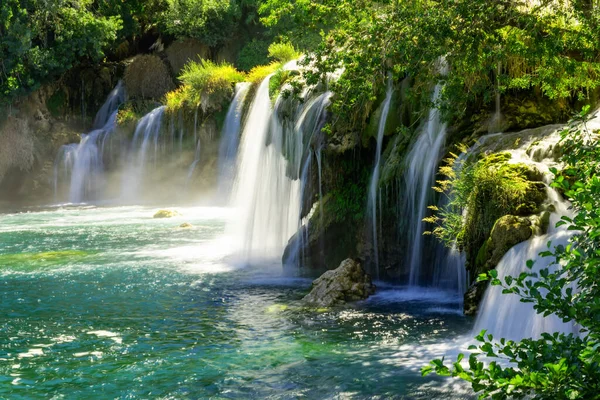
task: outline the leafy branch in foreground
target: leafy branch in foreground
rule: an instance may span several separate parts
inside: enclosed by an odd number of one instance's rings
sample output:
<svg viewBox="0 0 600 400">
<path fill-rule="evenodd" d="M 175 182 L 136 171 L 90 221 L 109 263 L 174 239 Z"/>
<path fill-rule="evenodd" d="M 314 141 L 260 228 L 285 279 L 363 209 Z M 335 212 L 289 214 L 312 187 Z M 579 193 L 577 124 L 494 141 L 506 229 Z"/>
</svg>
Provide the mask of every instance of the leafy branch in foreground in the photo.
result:
<svg viewBox="0 0 600 400">
<path fill-rule="evenodd" d="M 552 170 L 556 177 L 553 184 L 571 203 L 576 213 L 574 218 L 564 217 L 557 225 L 566 225 L 567 229 L 575 231 L 567 246 L 549 246 L 540 256 L 553 258 L 552 266 L 533 272 L 534 261 L 527 261 L 528 270 L 517 277 L 508 276 L 500 281 L 496 270 L 480 275 L 479 280 L 491 280 L 491 284 L 503 287 L 503 293 L 520 296 L 522 302 L 532 303 L 536 312 L 545 316 L 555 314 L 565 322 L 575 322 L 580 334 L 543 333 L 539 339 L 524 339 L 520 341 L 496 340 L 484 330 L 475 338 L 481 344 L 472 346 L 467 366 L 463 366 L 463 354 L 450 366 L 445 365 L 443 360 L 435 360 L 421 370 L 423 375 L 435 372 L 440 375 L 457 377 L 471 383 L 480 398 L 504 399 L 510 398 L 557 399 L 600 399 L 600 287 L 597 280 L 600 275 L 600 149 L 598 145 L 598 132 L 590 132 L 587 124 L 589 107 L 586 107 L 562 133 L 563 160 L 566 166 L 562 171 Z M 487 361 L 481 361 L 480 357 L 488 357 Z"/>
</svg>

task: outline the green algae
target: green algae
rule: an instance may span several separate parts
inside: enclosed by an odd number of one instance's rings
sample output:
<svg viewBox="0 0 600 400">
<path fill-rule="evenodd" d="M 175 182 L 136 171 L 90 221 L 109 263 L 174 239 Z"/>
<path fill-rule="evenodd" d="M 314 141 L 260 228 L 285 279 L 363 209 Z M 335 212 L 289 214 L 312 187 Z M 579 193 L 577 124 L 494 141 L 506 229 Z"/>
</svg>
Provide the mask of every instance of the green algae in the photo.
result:
<svg viewBox="0 0 600 400">
<path fill-rule="evenodd" d="M 79 250 L 64 250 L 62 251 L 53 251 L 29 253 L 0 254 L 0 267 L 5 266 L 20 266 L 24 264 L 37 266 L 42 265 L 57 265 L 72 262 L 80 261 L 88 256 L 92 253 Z"/>
</svg>

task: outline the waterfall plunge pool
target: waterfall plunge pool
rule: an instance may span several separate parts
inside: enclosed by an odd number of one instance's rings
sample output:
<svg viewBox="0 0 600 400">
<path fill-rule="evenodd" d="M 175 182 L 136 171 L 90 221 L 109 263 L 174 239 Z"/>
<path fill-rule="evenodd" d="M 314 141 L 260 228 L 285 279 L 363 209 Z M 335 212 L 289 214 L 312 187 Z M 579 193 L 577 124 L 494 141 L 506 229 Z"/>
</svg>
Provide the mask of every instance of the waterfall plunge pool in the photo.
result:
<svg viewBox="0 0 600 400">
<path fill-rule="evenodd" d="M 310 286 L 310 280 L 284 276 L 279 265 L 256 265 L 239 269 L 230 262 L 232 245 L 225 235 L 225 224 L 232 214 L 225 208 L 177 208 L 183 216 L 170 219 L 151 219 L 157 208 L 133 207 L 66 207 L 0 216 L 0 398 L 20 399 L 41 398 L 267 398 L 278 399 L 307 398 L 347 398 L 450 399 L 473 398 L 463 382 L 431 376 L 422 379 L 418 370 L 430 360 L 447 354 L 469 338 L 473 321 L 457 313 L 458 300 L 442 292 L 400 288 L 381 284 L 375 297 L 347 308 L 315 311 L 302 308 L 299 302 Z M 193 229 L 177 228 L 184 221 L 193 224 Z"/>
</svg>

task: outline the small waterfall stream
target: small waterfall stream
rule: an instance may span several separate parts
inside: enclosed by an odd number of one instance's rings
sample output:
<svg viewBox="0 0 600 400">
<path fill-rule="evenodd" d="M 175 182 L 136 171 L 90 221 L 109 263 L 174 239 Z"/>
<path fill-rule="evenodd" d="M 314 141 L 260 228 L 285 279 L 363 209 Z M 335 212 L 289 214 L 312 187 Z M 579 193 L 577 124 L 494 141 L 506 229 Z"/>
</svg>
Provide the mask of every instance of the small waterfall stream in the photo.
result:
<svg viewBox="0 0 600 400">
<path fill-rule="evenodd" d="M 571 323 L 563 323 L 561 319 L 554 315 L 545 317 L 536 313 L 531 303 L 522 303 L 517 295 L 502 294 L 502 288 L 498 286 L 489 286 L 482 300 L 473 332 L 479 333 L 482 329 L 487 329 L 494 337 L 515 340 L 526 338 L 539 338 L 543 332 L 577 333 L 577 327 Z M 554 268 L 552 264 L 554 257 L 539 257 L 540 253 L 548 250 L 548 242 L 552 242 L 550 247 L 565 246 L 576 232 L 567 230 L 567 226 L 555 227 L 562 216 L 574 217 L 569 205 L 556 190 L 548 186 L 547 191 L 548 202 L 554 207 L 555 211 L 551 214 L 548 232 L 543 235 L 536 235 L 526 241 L 516 245 L 506 253 L 497 266 L 498 278 L 502 280 L 507 276 L 518 277 L 521 273 L 529 270 L 526 265 L 528 260 L 535 260 L 532 273 L 544 268 Z M 551 184 L 552 176 L 549 168 L 556 165 L 552 159 L 547 158 L 537 162 L 532 160 L 524 149 L 526 145 L 508 152 L 512 153 L 510 163 L 523 163 L 535 166 L 540 171 L 544 174 L 544 180 L 547 185 Z M 558 142 L 560 135 L 556 132 L 537 142 L 538 148 L 550 147 Z"/>
<path fill-rule="evenodd" d="M 156 108 L 147 114 L 138 121 L 128 155 L 129 160 L 123 173 L 122 194 L 122 200 L 129 202 L 133 202 L 138 200 L 142 186 L 144 176 L 147 172 L 147 164 L 151 164 L 155 168 L 157 162 L 159 147 L 159 136 L 161 128 L 162 120 L 165 110 L 165 106 L 161 106 Z"/>
<path fill-rule="evenodd" d="M 242 119 L 242 113 L 245 100 L 251 85 L 247 82 L 236 84 L 235 94 L 234 98 L 228 109 L 221 134 L 221 140 L 219 149 L 218 170 L 218 194 L 221 198 L 225 198 L 229 195 L 235 174 L 235 161 L 239 144 Z"/>
<path fill-rule="evenodd" d="M 122 104 L 126 101 L 126 96 L 125 89 L 122 82 L 123 81 L 119 81 L 114 89 L 110 92 L 101 108 L 97 113 L 94 120 L 93 128 L 96 130 L 106 126 L 110 119 L 112 115 L 119 107 Z"/>
<path fill-rule="evenodd" d="M 441 120 L 440 110 L 436 107 L 441 97 L 442 84 L 436 84 L 432 98 L 433 107 L 429 111 L 428 118 L 421 131 L 416 141 L 407 155 L 407 166 L 405 174 L 405 194 L 406 198 L 405 207 L 405 214 L 409 220 L 407 229 L 408 235 L 408 251 L 406 264 L 409 268 L 409 285 L 416 286 L 420 284 L 420 278 L 424 249 L 424 242 L 423 233 L 425 229 L 422 221 L 426 214 L 427 208 L 431 203 L 431 195 L 439 162 L 445 143 L 447 127 Z"/>
<path fill-rule="evenodd" d="M 377 279 L 379 277 L 379 257 L 377 219 L 377 204 L 381 158 L 382 148 L 382 144 L 393 91 L 393 88 L 391 76 L 389 76 L 387 84 L 386 95 L 383 105 L 378 126 L 377 141 L 374 166 L 369 187 L 369 192 L 367 206 L 367 213 L 371 227 L 371 231 L 374 257 L 374 265 Z"/>
<path fill-rule="evenodd" d="M 103 159 L 105 146 L 116 126 L 116 119 L 119 106 L 124 102 L 126 97 L 125 90 L 120 80 L 115 88 L 110 92 L 105 102 L 96 115 L 94 122 L 94 129 L 86 134 L 82 134 L 80 142 L 61 146 L 54 164 L 54 196 L 57 201 L 60 178 L 70 181 L 68 196 L 69 203 L 81 203 L 90 199 L 100 190 L 104 180 L 104 163 Z"/>
</svg>

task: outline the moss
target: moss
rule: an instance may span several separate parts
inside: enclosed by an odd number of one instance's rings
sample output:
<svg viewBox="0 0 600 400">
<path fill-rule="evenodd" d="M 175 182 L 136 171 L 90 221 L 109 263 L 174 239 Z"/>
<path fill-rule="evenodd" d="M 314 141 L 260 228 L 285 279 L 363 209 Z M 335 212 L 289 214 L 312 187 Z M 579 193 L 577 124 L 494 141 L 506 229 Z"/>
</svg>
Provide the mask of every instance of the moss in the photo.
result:
<svg viewBox="0 0 600 400">
<path fill-rule="evenodd" d="M 153 218 L 157 219 L 164 218 L 170 218 L 182 215 L 180 213 L 174 210 L 170 210 L 162 209 L 163 210 L 158 210 L 153 216 Z"/>
<path fill-rule="evenodd" d="M 158 56 L 152 55 L 142 55 L 136 57 L 130 65 L 125 70 L 124 80 L 129 98 L 157 99 L 161 99 L 164 95 L 175 87 L 169 71 L 166 65 Z"/>
<path fill-rule="evenodd" d="M 138 99 L 133 99 L 123 104 L 119 109 L 117 116 L 117 124 L 121 126 L 135 125 L 136 122 L 142 117 L 151 111 L 159 105 L 157 102 L 148 100 Z"/>
<path fill-rule="evenodd" d="M 534 233 L 535 227 L 531 219 L 512 215 L 505 215 L 496 221 L 488 238 L 478 251 L 475 262 L 475 274 L 477 275 L 496 267 L 504 255 L 514 246 L 530 238 Z"/>
<path fill-rule="evenodd" d="M 55 251 L 31 253 L 26 253 L 6 254 L 0 255 L 0 266 L 15 266 L 24 264 L 28 265 L 36 266 L 41 264 L 46 265 L 65 264 L 63 263 L 78 261 L 90 255 L 91 253 L 85 251 L 73 250 L 67 250 L 63 251 Z"/>
<path fill-rule="evenodd" d="M 64 90 L 59 89 L 48 98 L 46 105 L 50 113 L 54 117 L 60 117 L 64 115 L 68 107 L 67 95 Z"/>
<path fill-rule="evenodd" d="M 476 260 L 482 256 L 479 252 L 498 220 L 505 215 L 528 215 L 539 212 L 540 208 L 546 197 L 546 189 L 544 183 L 536 180 L 541 178 L 540 173 L 523 164 L 510 164 L 511 153 L 496 153 L 481 158 L 474 166 L 466 167 L 465 171 L 454 185 L 466 199 L 466 207 L 468 211 L 462 227 L 462 244 L 467 253 L 468 264 L 472 266 L 482 264 Z"/>
<path fill-rule="evenodd" d="M 269 96 L 274 103 L 280 92 L 282 87 L 292 76 L 291 71 L 286 71 L 282 69 L 284 68 L 280 68 L 275 71 L 269 82 Z"/>
</svg>

